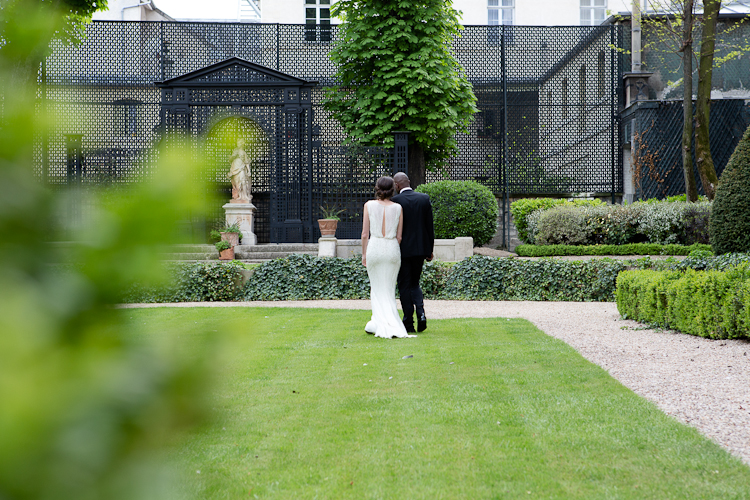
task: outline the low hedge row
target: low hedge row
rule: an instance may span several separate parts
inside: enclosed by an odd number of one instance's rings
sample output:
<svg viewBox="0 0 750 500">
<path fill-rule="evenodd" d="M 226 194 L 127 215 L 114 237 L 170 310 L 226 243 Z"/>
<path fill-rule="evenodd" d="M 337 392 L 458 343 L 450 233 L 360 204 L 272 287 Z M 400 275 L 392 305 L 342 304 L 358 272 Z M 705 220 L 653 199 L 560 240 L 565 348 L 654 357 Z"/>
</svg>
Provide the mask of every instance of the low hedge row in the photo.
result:
<svg viewBox="0 0 750 500">
<path fill-rule="evenodd" d="M 697 243 L 689 246 L 674 244 L 665 245 L 649 243 L 632 243 L 621 245 L 582 245 L 578 246 L 568 245 L 529 245 L 525 244 L 517 246 L 515 251 L 520 257 L 568 256 L 603 255 L 687 255 L 696 250 L 711 252 L 710 245 Z"/>
<path fill-rule="evenodd" d="M 618 273 L 626 268 L 623 262 L 610 259 L 594 259 L 586 261 L 570 261 L 547 259 L 533 261 L 510 258 L 493 258 L 481 256 L 472 256 L 455 265 L 448 279 L 443 297 L 460 300 L 518 300 L 541 301 L 614 301 L 615 281 Z"/>
<path fill-rule="evenodd" d="M 425 297 L 460 300 L 610 301 L 614 300 L 615 280 L 618 272 L 626 268 L 622 262 L 606 259 L 573 262 L 547 259 L 538 261 L 526 261 L 510 258 L 501 259 L 482 256 L 473 256 L 453 265 L 439 262 L 426 263 L 421 284 Z M 359 258 L 349 259 L 321 259 L 305 255 L 294 255 L 287 258 L 267 262 L 258 268 L 245 286 L 244 300 L 369 299 L 369 280 Z"/>
<path fill-rule="evenodd" d="M 126 303 L 156 303 L 179 302 L 222 301 L 241 300 L 241 272 L 244 268 L 240 263 L 233 261 L 226 262 L 214 261 L 193 263 L 178 263 L 169 265 L 170 280 L 168 284 L 160 287 L 153 287 L 135 286 L 126 292 L 122 300 Z"/>
<path fill-rule="evenodd" d="M 179 264 L 171 267 L 173 282 L 168 286 L 157 288 L 135 287 L 126 294 L 122 302 L 174 302 L 197 301 L 264 300 L 369 299 L 369 280 L 359 258 L 347 259 L 319 258 L 307 255 L 293 255 L 287 258 L 273 260 L 257 266 L 249 280 L 242 286 L 241 273 L 243 266 L 237 263 L 205 262 L 194 264 Z M 474 256 L 455 264 L 439 262 L 425 263 L 421 284 L 425 297 L 435 299 L 473 300 L 594 301 L 613 301 L 616 275 L 625 268 L 624 262 L 607 259 L 580 261 L 569 261 L 546 259 L 535 261 Z"/>
<path fill-rule="evenodd" d="M 683 271 L 666 271 L 638 270 L 621 272 L 617 279 L 616 298 L 618 310 L 623 317 L 678 330 L 688 334 L 717 339 L 750 337 L 750 262 L 729 268 L 725 271 L 697 271 L 690 269 Z"/>
</svg>

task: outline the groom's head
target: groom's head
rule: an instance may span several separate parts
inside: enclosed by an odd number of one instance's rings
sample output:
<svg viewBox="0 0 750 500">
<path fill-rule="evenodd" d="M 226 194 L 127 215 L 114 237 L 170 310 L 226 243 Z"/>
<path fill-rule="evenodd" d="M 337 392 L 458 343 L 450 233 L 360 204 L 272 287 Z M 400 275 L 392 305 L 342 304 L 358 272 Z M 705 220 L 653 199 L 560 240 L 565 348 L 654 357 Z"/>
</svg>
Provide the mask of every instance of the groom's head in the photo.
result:
<svg viewBox="0 0 750 500">
<path fill-rule="evenodd" d="M 399 193 L 403 189 L 410 186 L 410 181 L 407 175 L 402 172 L 397 172 L 393 177 L 394 182 L 396 186 L 396 189 Z"/>
</svg>

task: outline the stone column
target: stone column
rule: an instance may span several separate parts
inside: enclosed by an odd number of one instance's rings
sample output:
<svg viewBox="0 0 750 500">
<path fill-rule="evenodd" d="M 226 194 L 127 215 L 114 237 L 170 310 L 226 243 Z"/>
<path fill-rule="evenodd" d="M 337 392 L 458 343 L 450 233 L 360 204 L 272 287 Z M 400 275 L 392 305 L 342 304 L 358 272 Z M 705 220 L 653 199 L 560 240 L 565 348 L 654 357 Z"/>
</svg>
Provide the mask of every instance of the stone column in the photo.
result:
<svg viewBox="0 0 750 500">
<path fill-rule="evenodd" d="M 319 242 L 318 257 L 327 257 L 331 258 L 337 256 L 337 238 L 333 236 L 324 236 L 319 238 Z"/>
<path fill-rule="evenodd" d="M 254 214 L 256 207 L 251 203 L 228 203 L 222 206 L 225 211 L 226 222 L 227 226 L 238 222 L 242 235 L 242 239 L 241 243 L 243 246 L 248 245 L 257 245 L 257 238 L 254 232 Z"/>
</svg>

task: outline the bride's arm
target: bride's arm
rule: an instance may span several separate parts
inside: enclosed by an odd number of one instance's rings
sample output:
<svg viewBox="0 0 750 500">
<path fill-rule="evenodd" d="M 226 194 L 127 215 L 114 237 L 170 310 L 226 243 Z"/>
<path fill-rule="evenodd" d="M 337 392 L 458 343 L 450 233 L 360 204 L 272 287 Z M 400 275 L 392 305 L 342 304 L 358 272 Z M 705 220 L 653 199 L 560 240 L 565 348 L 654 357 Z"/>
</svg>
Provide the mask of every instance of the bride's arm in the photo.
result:
<svg viewBox="0 0 750 500">
<path fill-rule="evenodd" d="M 367 209 L 367 202 L 364 207 L 363 226 L 361 237 L 362 247 L 362 264 L 366 267 L 366 252 L 368 243 L 369 235 L 369 225 L 370 227 L 368 208 Z"/>
<path fill-rule="evenodd" d="M 398 225 L 396 238 L 400 246 L 402 240 L 403 222 L 403 208 L 400 212 L 399 217 L 399 221 Z"/>
</svg>

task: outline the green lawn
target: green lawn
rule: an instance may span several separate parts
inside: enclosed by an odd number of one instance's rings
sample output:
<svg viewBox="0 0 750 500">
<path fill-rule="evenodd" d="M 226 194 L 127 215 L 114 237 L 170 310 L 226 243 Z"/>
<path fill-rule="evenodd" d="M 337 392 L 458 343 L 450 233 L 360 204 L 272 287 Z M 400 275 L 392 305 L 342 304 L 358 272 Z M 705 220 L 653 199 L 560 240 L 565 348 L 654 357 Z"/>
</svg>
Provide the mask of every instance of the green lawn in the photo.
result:
<svg viewBox="0 0 750 500">
<path fill-rule="evenodd" d="M 222 318 L 229 318 L 244 331 L 233 342 L 230 359 L 221 369 L 222 380 L 214 400 L 218 415 L 211 424 L 191 434 L 171 455 L 185 474 L 184 490 L 209 499 L 262 498 L 427 498 L 552 498 L 715 499 L 750 498 L 750 469 L 698 433 L 661 413 L 653 404 L 637 396 L 565 344 L 547 336 L 525 320 L 469 319 L 430 321 L 429 330 L 415 339 L 383 340 L 364 334 L 363 327 L 370 314 L 360 311 L 231 308 L 197 309 L 127 310 L 142 335 L 180 335 L 187 347 L 198 346 L 205 330 L 222 329 Z"/>
</svg>

